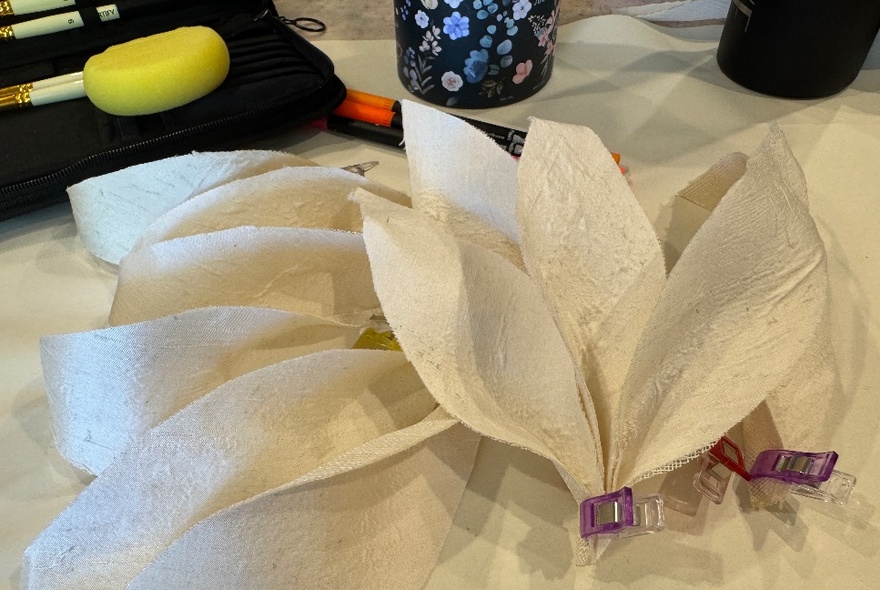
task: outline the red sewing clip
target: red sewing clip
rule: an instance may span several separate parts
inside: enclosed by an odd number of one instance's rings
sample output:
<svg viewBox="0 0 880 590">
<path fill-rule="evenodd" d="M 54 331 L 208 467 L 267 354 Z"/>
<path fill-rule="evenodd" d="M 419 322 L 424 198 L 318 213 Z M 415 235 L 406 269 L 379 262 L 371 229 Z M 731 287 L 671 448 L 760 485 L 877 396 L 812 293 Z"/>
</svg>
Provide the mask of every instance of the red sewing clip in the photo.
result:
<svg viewBox="0 0 880 590">
<path fill-rule="evenodd" d="M 714 503 L 721 504 L 733 472 L 737 474 L 747 481 L 751 480 L 751 476 L 745 465 L 743 455 L 739 448 L 733 441 L 726 437 L 722 437 L 716 444 L 701 456 L 700 461 L 701 468 L 694 478 L 694 486 Z"/>
</svg>

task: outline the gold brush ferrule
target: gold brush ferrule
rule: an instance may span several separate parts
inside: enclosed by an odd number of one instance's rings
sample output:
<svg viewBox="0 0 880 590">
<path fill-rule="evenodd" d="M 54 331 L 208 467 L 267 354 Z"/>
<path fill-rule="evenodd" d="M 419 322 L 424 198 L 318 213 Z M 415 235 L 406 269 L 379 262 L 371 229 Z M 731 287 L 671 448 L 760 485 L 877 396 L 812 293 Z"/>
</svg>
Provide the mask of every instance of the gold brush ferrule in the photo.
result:
<svg viewBox="0 0 880 590">
<path fill-rule="evenodd" d="M 19 84 L 0 88 L 0 95 L 17 94 L 28 92 L 33 90 L 33 83 L 27 83 L 23 84 Z"/>
<path fill-rule="evenodd" d="M 15 38 L 15 34 L 13 29 L 11 25 L 4 26 L 0 26 L 0 40 L 11 40 Z"/>
<path fill-rule="evenodd" d="M 0 94 L 0 111 L 6 110 L 26 108 L 31 106 L 30 92 L 28 88 L 20 91 L 16 91 Z"/>
<path fill-rule="evenodd" d="M 2 0 L 0 3 L 0 16 L 9 16 L 14 15 L 14 11 L 11 4 L 8 0 Z"/>
</svg>

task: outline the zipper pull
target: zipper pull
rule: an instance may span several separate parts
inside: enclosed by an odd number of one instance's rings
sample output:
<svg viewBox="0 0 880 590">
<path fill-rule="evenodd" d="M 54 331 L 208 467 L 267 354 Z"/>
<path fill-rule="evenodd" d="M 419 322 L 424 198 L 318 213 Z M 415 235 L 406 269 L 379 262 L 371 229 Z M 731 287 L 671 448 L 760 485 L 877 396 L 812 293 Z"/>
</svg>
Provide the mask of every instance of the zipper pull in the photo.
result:
<svg viewBox="0 0 880 590">
<path fill-rule="evenodd" d="M 279 16 L 280 21 L 287 25 L 292 26 L 303 31 L 313 33 L 321 33 L 327 30 L 326 24 L 318 19 L 311 17 L 297 17 L 292 19 L 283 16 Z"/>
</svg>

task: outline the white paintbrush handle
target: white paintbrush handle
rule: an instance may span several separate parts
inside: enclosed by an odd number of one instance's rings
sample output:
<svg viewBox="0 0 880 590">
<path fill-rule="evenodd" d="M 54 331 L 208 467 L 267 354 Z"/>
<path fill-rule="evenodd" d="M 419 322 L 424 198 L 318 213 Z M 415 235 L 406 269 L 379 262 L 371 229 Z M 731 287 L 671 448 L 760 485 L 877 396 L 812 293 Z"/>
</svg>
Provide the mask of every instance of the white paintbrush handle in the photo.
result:
<svg viewBox="0 0 880 590">
<path fill-rule="evenodd" d="M 30 103 L 34 106 L 40 106 L 48 104 L 81 98 L 86 96 L 83 80 L 76 81 L 59 84 L 41 88 L 35 88 L 30 91 Z"/>
<path fill-rule="evenodd" d="M 32 90 L 40 89 L 58 85 L 76 82 L 83 80 L 83 71 L 61 75 L 37 81 L 31 83 Z"/>
<path fill-rule="evenodd" d="M 20 15 L 41 12 L 66 7 L 75 7 L 75 0 L 7 0 L 9 10 L 8 14 Z"/>
<path fill-rule="evenodd" d="M 81 14 L 77 11 L 41 17 L 8 26 L 13 33 L 15 39 L 34 37 L 82 27 L 84 23 Z M 120 18 L 118 9 L 115 4 L 96 7 L 100 21 L 104 22 Z"/>
</svg>

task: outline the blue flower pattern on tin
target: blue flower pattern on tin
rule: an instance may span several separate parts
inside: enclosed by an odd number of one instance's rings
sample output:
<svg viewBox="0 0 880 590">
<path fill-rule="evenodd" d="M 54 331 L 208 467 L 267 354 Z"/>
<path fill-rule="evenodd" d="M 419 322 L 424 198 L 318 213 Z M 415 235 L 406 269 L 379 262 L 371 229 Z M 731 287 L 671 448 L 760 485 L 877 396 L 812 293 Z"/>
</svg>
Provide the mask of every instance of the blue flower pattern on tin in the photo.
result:
<svg viewBox="0 0 880 590">
<path fill-rule="evenodd" d="M 535 89 L 544 84 L 552 62 L 552 52 L 555 42 L 558 10 L 553 0 L 422 0 L 395 0 L 396 26 L 409 30 L 414 26 L 422 33 L 413 47 L 398 46 L 404 82 L 410 92 L 420 95 L 441 92 L 448 93 L 447 106 L 456 106 L 468 85 L 478 85 L 477 94 L 500 104 L 513 99 L 521 87 L 532 85 Z M 457 66 L 440 55 L 447 46 L 454 56 L 467 52 Z M 535 75 L 526 83 L 532 71 L 532 60 L 541 64 L 541 79 Z M 530 36 L 518 35 L 524 24 Z M 519 54 L 515 51 L 519 44 L 524 44 Z M 544 3 L 554 3 L 549 11 Z M 434 84 L 434 75 L 441 84 Z M 398 38 L 416 38 L 399 35 Z M 412 4 L 420 5 L 416 11 Z"/>
<path fill-rule="evenodd" d="M 489 70 L 488 62 L 489 54 L 484 48 L 480 50 L 475 50 L 470 52 L 470 57 L 465 60 L 465 65 L 464 72 L 468 82 L 473 83 L 481 81 Z"/>
<path fill-rule="evenodd" d="M 469 32 L 469 18 L 462 16 L 457 12 L 453 12 L 450 16 L 443 19 L 444 26 L 442 31 L 447 34 L 451 40 L 459 39 L 468 36 Z"/>
</svg>

